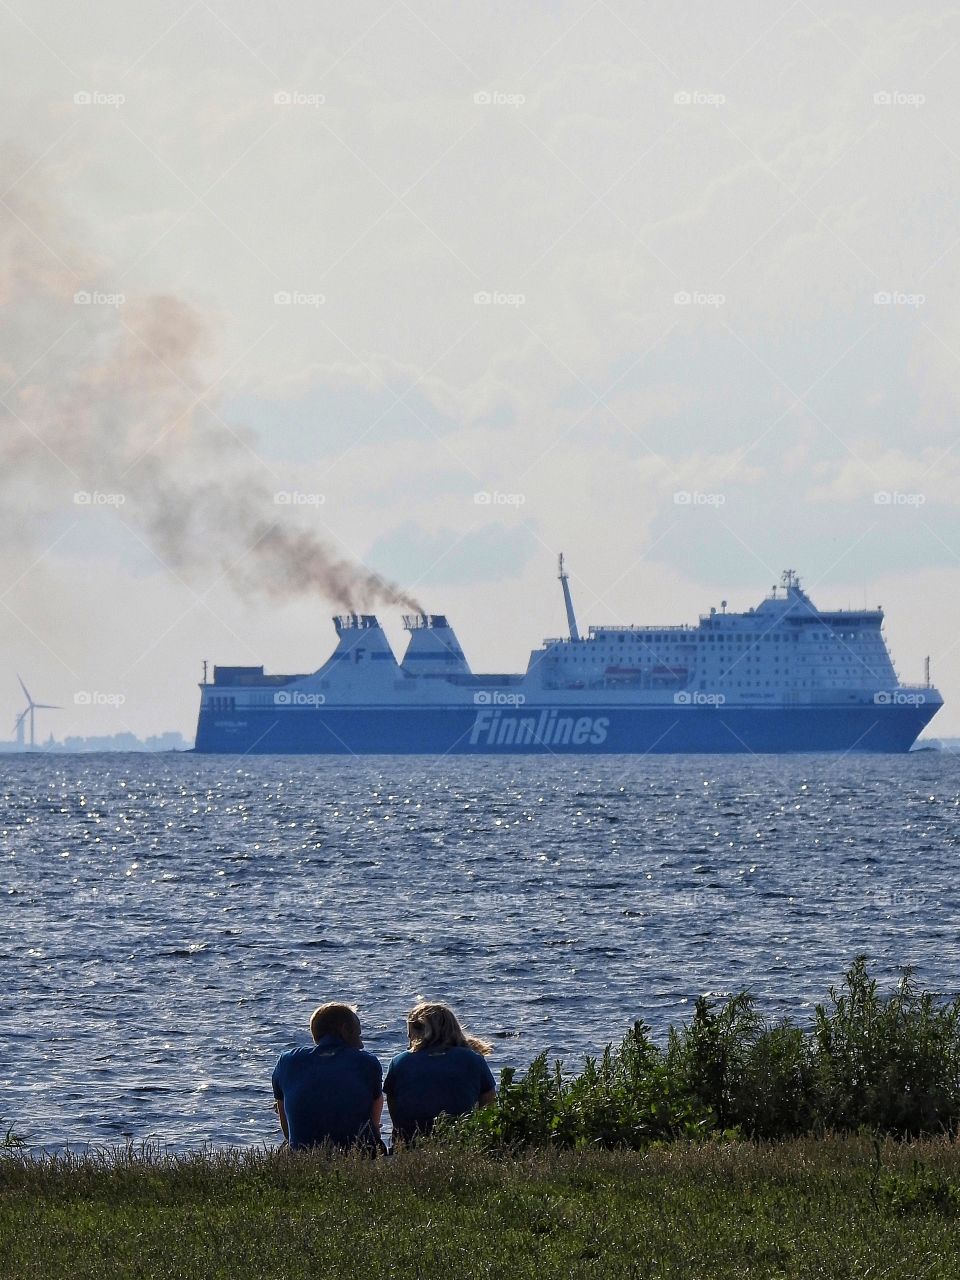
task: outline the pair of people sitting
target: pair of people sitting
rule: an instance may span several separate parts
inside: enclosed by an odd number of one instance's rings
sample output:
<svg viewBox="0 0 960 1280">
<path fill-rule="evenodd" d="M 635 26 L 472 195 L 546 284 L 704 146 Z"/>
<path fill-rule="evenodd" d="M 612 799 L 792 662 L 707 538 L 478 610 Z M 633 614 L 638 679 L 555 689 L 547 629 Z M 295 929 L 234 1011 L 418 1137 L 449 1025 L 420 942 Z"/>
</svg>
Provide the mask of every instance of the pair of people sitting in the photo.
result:
<svg viewBox="0 0 960 1280">
<path fill-rule="evenodd" d="M 384 1093 L 393 1126 L 394 1142 L 406 1143 L 430 1131 L 438 1115 L 460 1116 L 496 1100 L 496 1084 L 485 1058 L 492 1046 L 465 1033 L 453 1011 L 443 1004 L 419 1003 L 406 1018 L 409 1049 L 393 1058 L 384 1080 L 380 1060 L 363 1049 L 360 1020 L 349 1004 L 327 1003 L 315 1010 L 309 1025 L 314 1044 L 282 1053 L 271 1078 L 280 1124 L 292 1150 L 328 1143 L 339 1148 L 359 1146 L 374 1150 L 382 1149 L 380 1134 Z"/>
</svg>

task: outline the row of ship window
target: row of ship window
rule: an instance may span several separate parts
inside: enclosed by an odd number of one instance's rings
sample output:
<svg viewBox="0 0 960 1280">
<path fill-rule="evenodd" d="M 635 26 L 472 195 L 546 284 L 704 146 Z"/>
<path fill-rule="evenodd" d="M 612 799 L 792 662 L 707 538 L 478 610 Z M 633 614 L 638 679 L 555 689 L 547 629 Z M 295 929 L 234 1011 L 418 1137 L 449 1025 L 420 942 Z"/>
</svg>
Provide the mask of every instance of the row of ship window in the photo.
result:
<svg viewBox="0 0 960 1280">
<path fill-rule="evenodd" d="M 678 638 L 672 635 L 621 635 L 615 636 L 603 635 L 597 638 L 608 641 L 616 639 L 619 644 L 629 640 L 645 644 L 697 644 L 701 640 L 728 646 L 753 646 L 761 641 L 785 643 L 790 642 L 798 642 L 801 638 L 800 633 L 752 633 L 748 635 L 733 636 L 709 633 L 701 637 Z M 828 643 L 836 640 L 846 643 L 858 640 L 877 643 L 880 637 L 869 637 L 859 632 L 805 632 L 805 638 L 820 643 Z"/>
</svg>

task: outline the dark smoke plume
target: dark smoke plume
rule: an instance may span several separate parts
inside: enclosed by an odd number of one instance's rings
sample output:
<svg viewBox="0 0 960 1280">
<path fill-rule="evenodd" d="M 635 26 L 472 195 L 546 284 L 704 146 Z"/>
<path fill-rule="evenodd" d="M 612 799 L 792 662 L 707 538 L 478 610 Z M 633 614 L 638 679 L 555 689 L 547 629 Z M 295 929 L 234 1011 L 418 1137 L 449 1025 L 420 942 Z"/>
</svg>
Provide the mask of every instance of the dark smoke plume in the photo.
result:
<svg viewBox="0 0 960 1280">
<path fill-rule="evenodd" d="M 396 604 L 421 613 L 419 602 L 395 584 L 336 553 L 318 534 L 297 523 L 275 502 L 276 480 L 256 456 L 250 434 L 222 419 L 202 373 L 212 345 L 206 319 L 181 298 L 158 296 L 116 304 L 81 299 L 95 292 L 95 268 L 71 247 L 57 210 L 23 181 L 0 204 L 0 464 L 5 499 L 0 534 L 7 546 L 35 542 L 47 516 L 73 502 L 78 491 L 123 495 L 117 516 L 137 531 L 168 571 L 204 586 L 221 577 L 241 591 L 281 599 L 315 593 L 348 610 Z"/>
</svg>

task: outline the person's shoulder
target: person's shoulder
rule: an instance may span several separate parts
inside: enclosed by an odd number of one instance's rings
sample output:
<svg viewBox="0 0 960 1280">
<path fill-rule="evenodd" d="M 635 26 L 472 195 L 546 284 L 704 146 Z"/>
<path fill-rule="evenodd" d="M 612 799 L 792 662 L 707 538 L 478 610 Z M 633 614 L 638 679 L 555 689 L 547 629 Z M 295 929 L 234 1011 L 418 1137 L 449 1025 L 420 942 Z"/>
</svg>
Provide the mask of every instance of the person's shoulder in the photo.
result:
<svg viewBox="0 0 960 1280">
<path fill-rule="evenodd" d="M 470 1046 L 465 1045 L 463 1046 L 458 1046 L 453 1050 L 460 1058 L 466 1061 L 477 1062 L 485 1062 L 486 1058 Z"/>
<path fill-rule="evenodd" d="M 394 1056 L 389 1063 L 388 1071 L 388 1075 L 392 1078 L 396 1076 L 398 1072 L 402 1072 L 410 1061 L 414 1059 L 415 1055 L 409 1050 L 405 1050 Z"/>
<path fill-rule="evenodd" d="M 374 1068 L 378 1071 L 382 1071 L 382 1065 L 378 1057 L 371 1052 L 365 1049 L 358 1049 L 353 1051 L 356 1055 L 357 1061 L 361 1062 L 366 1066 Z"/>
<path fill-rule="evenodd" d="M 304 1046 L 296 1046 L 280 1053 L 274 1068 L 274 1076 L 282 1074 L 290 1069 L 291 1065 L 299 1059 L 306 1050 Z"/>
<path fill-rule="evenodd" d="M 305 1046 L 295 1046 L 281 1052 L 278 1058 L 278 1065 L 290 1062 L 298 1056 L 303 1054 L 306 1050 Z"/>
</svg>

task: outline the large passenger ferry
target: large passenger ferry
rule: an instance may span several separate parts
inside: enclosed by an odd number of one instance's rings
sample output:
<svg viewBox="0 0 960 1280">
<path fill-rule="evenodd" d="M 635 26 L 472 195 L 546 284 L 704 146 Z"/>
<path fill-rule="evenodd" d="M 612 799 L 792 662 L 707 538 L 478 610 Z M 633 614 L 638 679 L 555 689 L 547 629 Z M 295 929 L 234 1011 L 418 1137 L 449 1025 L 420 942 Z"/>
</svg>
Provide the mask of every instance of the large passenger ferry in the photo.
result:
<svg viewBox="0 0 960 1280">
<path fill-rule="evenodd" d="M 712 607 L 694 626 L 591 626 L 585 636 L 579 632 L 562 555 L 559 572 L 569 634 L 542 642 L 521 674 L 472 673 L 452 627 L 443 615 L 417 614 L 403 618 L 410 639 L 399 663 L 375 615 L 351 614 L 335 617 L 336 649 L 314 673 L 270 676 L 261 666 L 214 666 L 212 682 L 204 675 L 195 750 L 228 753 L 338 753 L 357 754 L 906 752 L 943 703 L 927 674 L 922 686 L 899 680 L 882 634 L 882 609 L 820 611 L 812 602 L 792 569 L 759 605 L 740 614 Z"/>
</svg>

